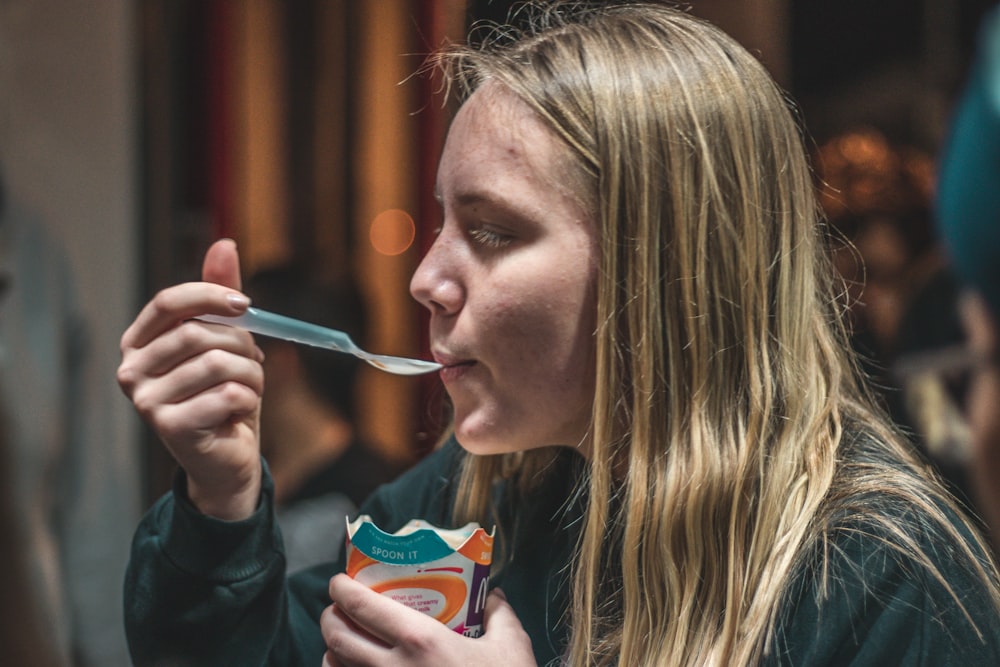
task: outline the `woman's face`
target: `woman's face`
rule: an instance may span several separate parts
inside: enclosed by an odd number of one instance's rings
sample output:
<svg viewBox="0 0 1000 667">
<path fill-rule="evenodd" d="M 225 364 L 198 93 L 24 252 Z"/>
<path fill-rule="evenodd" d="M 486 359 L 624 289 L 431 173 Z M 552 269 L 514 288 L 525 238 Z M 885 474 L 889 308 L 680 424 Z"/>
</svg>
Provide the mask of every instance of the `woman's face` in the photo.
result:
<svg viewBox="0 0 1000 667">
<path fill-rule="evenodd" d="M 488 84 L 470 96 L 452 123 L 439 166 L 437 195 L 444 211 L 440 232 L 412 279 L 411 294 L 430 311 L 430 336 L 433 355 L 445 367 L 439 372 L 453 404 L 456 436 L 465 449 L 478 454 L 504 453 L 551 445 L 579 446 L 586 452 L 594 387 L 595 284 L 597 251 L 595 223 L 568 187 L 568 151 L 523 102 L 496 84 Z"/>
</svg>

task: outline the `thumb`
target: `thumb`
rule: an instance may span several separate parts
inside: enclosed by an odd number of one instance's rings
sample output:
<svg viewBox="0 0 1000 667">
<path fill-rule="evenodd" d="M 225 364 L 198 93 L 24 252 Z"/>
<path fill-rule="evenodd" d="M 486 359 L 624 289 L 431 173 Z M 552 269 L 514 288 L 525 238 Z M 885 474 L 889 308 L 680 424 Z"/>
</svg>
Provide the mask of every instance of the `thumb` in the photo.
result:
<svg viewBox="0 0 1000 667">
<path fill-rule="evenodd" d="M 235 241 L 231 239 L 221 239 L 212 244 L 206 253 L 202 267 L 202 279 L 206 282 L 215 283 L 238 290 L 241 290 L 241 282 L 239 262 L 239 257 Z"/>
<path fill-rule="evenodd" d="M 502 632 L 511 628 L 522 629 L 522 626 L 513 609 L 507 601 L 505 594 L 497 587 L 488 594 L 484 611 L 484 634 L 491 632 Z"/>
</svg>

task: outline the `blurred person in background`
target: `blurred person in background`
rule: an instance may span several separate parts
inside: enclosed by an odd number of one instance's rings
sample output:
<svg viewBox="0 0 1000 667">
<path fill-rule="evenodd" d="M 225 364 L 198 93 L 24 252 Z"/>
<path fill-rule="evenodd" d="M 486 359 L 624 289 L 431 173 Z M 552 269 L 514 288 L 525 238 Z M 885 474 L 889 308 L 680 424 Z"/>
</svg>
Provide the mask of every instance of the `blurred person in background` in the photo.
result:
<svg viewBox="0 0 1000 667">
<path fill-rule="evenodd" d="M 839 243 L 834 248 L 835 267 L 845 282 L 845 298 L 851 321 L 852 343 L 861 354 L 867 374 L 887 390 L 885 373 L 896 356 L 904 314 L 917 291 L 942 264 L 933 239 L 930 214 L 933 168 L 930 156 L 915 148 L 890 140 L 884 132 L 872 127 L 850 128 L 822 144 L 817 151 L 817 171 L 821 181 L 819 189 L 820 202 Z M 884 394 L 894 417 L 900 417 L 893 393 L 891 389 Z"/>
<path fill-rule="evenodd" d="M 971 375 L 967 399 L 968 417 L 972 443 L 970 473 L 979 505 L 992 530 L 994 545 L 1000 545 L 1000 10 L 995 9 L 984 19 L 977 58 L 954 117 L 951 132 L 941 166 L 937 206 L 938 221 L 954 266 L 966 289 L 961 301 L 961 312 L 971 354 L 966 360 Z"/>
<path fill-rule="evenodd" d="M 381 455 L 373 444 L 361 440 L 356 427 L 356 386 L 361 363 L 356 357 L 258 335 L 257 342 L 265 354 L 266 389 L 263 398 L 261 428 L 261 449 L 274 480 L 277 518 L 283 534 L 290 572 L 335 558 L 341 550 L 346 532 L 345 515 L 352 515 L 377 486 L 394 478 L 401 467 Z M 246 291 L 256 307 L 345 332 L 358 343 L 365 341 L 366 317 L 362 296 L 352 280 L 323 281 L 297 263 L 291 262 L 256 272 L 247 280 Z"/>
<path fill-rule="evenodd" d="M 15 509 L 10 473 L 12 469 L 8 446 L 7 415 L 0 411 L 0 532 L 5 537 L 0 542 L 0 645 L 3 651 L 4 664 L 16 665 L 20 667 L 57 667 L 61 664 L 49 639 L 49 628 L 43 621 L 29 575 L 30 569 L 30 559 L 26 547 L 27 542 L 22 523 Z"/>
<path fill-rule="evenodd" d="M 89 406 L 85 381 L 88 365 L 88 332 L 68 258 L 40 221 L 6 198 L 0 186 L 0 271 L 8 287 L 0 309 L 0 372 L 6 380 L 1 401 L 7 408 L 5 473 L 12 517 L 23 540 L 27 570 L 24 582 L 38 608 L 48 647 L 59 657 L 59 664 L 80 667 L 124 667 L 128 662 L 122 625 L 121 583 L 130 537 L 129 523 L 107 508 L 126 509 L 118 497 L 110 466 L 92 444 L 89 427 L 97 417 Z"/>
<path fill-rule="evenodd" d="M 57 667 L 61 664 L 51 642 L 39 608 L 39 600 L 31 584 L 30 573 L 30 559 L 24 527 L 15 505 L 12 457 L 9 448 L 9 416 L 5 405 L 0 401 L 0 534 L 3 538 L 0 542 L 0 646 L 3 652 L 4 664 L 12 664 L 21 667 Z M 0 273 L 0 309 L 7 289 L 9 276 Z M 8 379 L 0 368 L 0 396 L 6 396 Z"/>
<path fill-rule="evenodd" d="M 864 373 L 894 421 L 933 463 L 967 505 L 971 497 L 966 473 L 968 433 L 961 415 L 964 396 L 962 383 L 925 371 L 921 360 L 961 344 L 963 336 L 955 303 L 957 284 L 933 225 L 934 162 L 930 153 L 873 127 L 853 127 L 824 142 L 817 151 L 820 202 L 835 233 L 834 264 L 844 283 L 844 299 L 851 325 L 851 343 L 859 354 Z"/>
</svg>

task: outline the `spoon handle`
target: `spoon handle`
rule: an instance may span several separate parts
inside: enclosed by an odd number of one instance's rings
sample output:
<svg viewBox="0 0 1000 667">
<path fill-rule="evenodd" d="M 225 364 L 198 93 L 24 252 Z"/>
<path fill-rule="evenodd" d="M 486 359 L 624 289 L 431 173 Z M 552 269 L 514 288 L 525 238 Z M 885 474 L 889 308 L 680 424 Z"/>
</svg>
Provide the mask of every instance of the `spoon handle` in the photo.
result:
<svg viewBox="0 0 1000 667">
<path fill-rule="evenodd" d="M 346 333 L 255 308 L 250 306 L 244 314 L 234 317 L 226 317 L 209 314 L 198 316 L 199 320 L 242 328 L 254 333 L 290 341 L 352 354 L 357 352 L 358 348 Z"/>
</svg>

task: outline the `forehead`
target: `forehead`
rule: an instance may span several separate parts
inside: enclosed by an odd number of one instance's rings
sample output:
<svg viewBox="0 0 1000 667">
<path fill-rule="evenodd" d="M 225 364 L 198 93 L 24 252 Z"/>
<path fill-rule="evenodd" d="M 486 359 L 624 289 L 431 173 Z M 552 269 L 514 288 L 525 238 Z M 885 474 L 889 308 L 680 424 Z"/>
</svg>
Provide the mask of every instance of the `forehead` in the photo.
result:
<svg viewBox="0 0 1000 667">
<path fill-rule="evenodd" d="M 525 135 L 549 134 L 549 131 L 526 103 L 505 87 L 497 83 L 486 83 L 470 95 L 458 111 L 451 128 L 451 133 L 473 132 L 485 134 L 493 141 L 505 145 L 509 148 L 523 147 Z"/>
<path fill-rule="evenodd" d="M 506 178 L 535 181 L 538 186 L 564 190 L 570 163 L 569 150 L 542 121 L 528 105 L 499 84 L 487 83 L 471 95 L 459 110 L 450 128 L 439 167 L 438 182 L 439 195 L 448 184 L 459 187 L 475 179 L 495 181 L 497 186 Z"/>
</svg>

